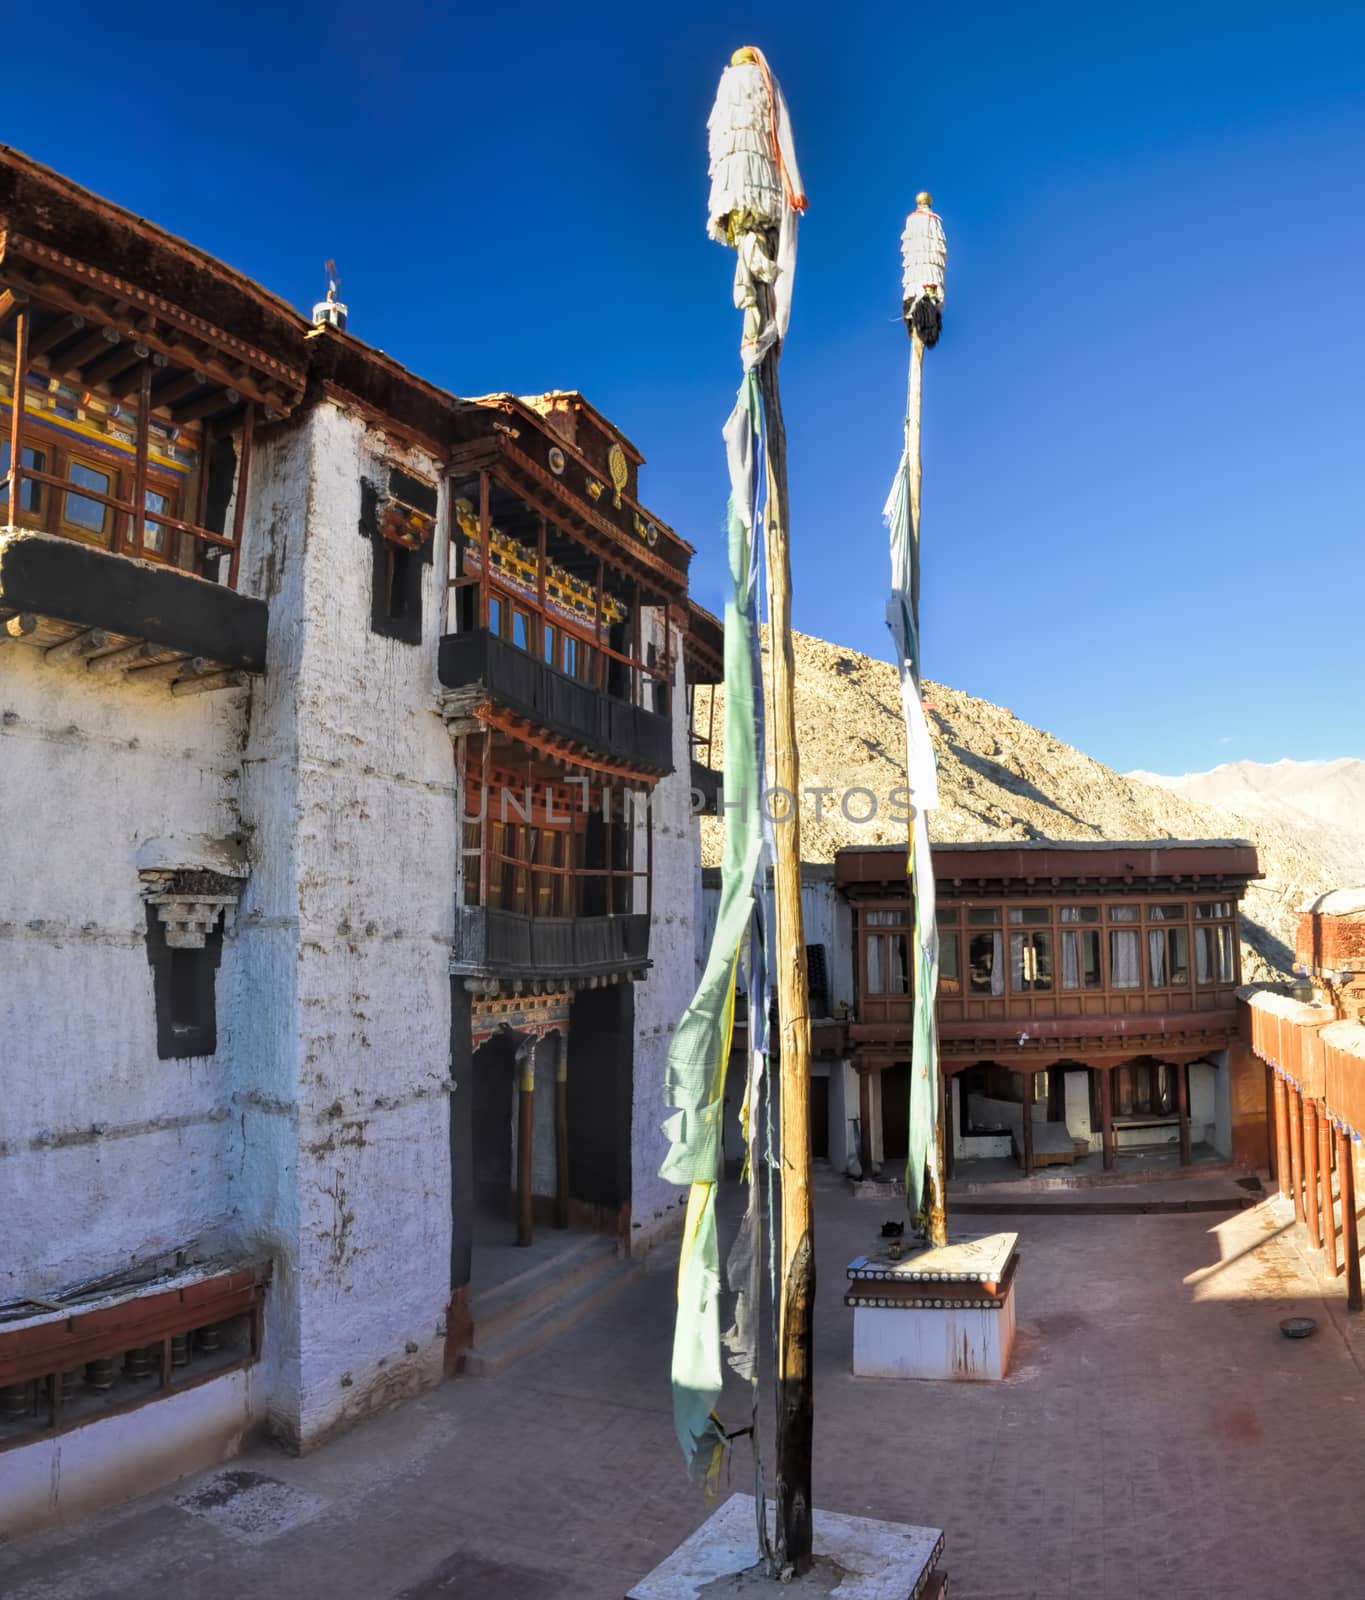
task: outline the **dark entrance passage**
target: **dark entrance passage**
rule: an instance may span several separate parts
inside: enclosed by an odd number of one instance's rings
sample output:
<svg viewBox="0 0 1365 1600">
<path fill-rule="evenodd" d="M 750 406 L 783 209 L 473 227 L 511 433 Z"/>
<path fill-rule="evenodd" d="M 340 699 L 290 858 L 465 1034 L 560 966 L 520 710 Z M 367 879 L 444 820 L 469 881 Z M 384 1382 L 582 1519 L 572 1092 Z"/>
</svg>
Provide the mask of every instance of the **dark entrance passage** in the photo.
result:
<svg viewBox="0 0 1365 1600">
<path fill-rule="evenodd" d="M 900 1062 L 884 1069 L 880 1075 L 881 1087 L 882 1135 L 883 1158 L 886 1163 L 905 1162 L 909 1152 L 909 1107 L 910 1063 Z"/>
<path fill-rule="evenodd" d="M 510 1033 L 492 1036 L 474 1052 L 471 1064 L 472 1082 L 471 1104 L 473 1179 L 476 1212 L 484 1216 L 501 1219 L 511 1217 L 514 1192 L 513 1149 L 516 1085 L 515 1043 Z"/>
</svg>

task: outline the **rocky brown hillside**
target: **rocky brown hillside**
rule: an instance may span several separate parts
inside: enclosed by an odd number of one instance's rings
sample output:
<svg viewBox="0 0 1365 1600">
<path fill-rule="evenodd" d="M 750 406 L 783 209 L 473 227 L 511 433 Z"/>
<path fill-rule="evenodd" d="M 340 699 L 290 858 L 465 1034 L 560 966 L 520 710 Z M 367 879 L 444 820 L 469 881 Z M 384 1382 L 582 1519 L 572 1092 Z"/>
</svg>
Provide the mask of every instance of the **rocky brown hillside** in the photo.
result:
<svg viewBox="0 0 1365 1600">
<path fill-rule="evenodd" d="M 939 760 L 941 807 L 929 820 L 935 841 L 970 842 L 1003 839 L 1069 839 L 1250 838 L 1258 847 L 1264 880 L 1252 888 L 1244 905 L 1244 973 L 1248 980 L 1288 974 L 1297 909 L 1307 897 L 1340 883 L 1342 868 L 1280 824 L 1208 807 L 1118 773 L 999 707 L 944 685 L 926 682 L 925 696 Z M 839 793 L 857 785 L 879 796 L 879 815 L 867 824 L 847 820 L 835 799 L 825 801 L 820 821 L 810 798 L 802 803 L 802 853 L 806 860 L 829 862 L 837 848 L 854 843 L 892 843 L 905 838 L 905 825 L 890 817 L 889 795 L 904 779 L 904 745 L 897 674 L 890 664 L 804 634 L 796 636 L 797 720 L 804 788 L 825 787 Z M 703 828 L 703 856 L 708 865 L 719 861 L 722 824 L 707 820 Z M 717 689 L 716 747 L 711 765 L 722 768 L 720 697 Z M 859 817 L 868 807 L 861 795 L 849 807 Z"/>
</svg>

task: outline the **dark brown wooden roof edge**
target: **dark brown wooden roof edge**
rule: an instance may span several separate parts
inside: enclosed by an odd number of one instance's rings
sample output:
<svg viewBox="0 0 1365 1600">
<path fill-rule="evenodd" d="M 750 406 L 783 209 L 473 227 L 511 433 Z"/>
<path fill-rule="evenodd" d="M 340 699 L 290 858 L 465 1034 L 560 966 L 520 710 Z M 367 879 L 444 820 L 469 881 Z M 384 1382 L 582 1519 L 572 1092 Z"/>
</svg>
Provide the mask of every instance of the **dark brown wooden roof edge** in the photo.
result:
<svg viewBox="0 0 1365 1600">
<path fill-rule="evenodd" d="M 724 623 L 708 610 L 689 597 L 687 604 L 688 629 L 686 637 L 685 651 L 688 662 L 688 682 L 722 683 L 724 674 Z"/>
<path fill-rule="evenodd" d="M 1255 845 L 1243 839 L 1206 840 L 1098 841 L 1034 841 L 998 844 L 993 842 L 933 845 L 934 877 L 939 884 L 957 879 L 1029 880 L 1109 878 L 1111 885 L 1154 876 L 1261 878 Z M 835 853 L 836 879 L 840 886 L 904 880 L 905 849 L 903 845 L 849 846 Z"/>
<path fill-rule="evenodd" d="M 645 456 L 614 422 L 593 405 L 578 389 L 564 390 L 548 390 L 538 395 L 532 394 L 519 397 L 525 404 L 541 415 L 545 415 L 559 403 L 566 403 L 574 408 L 588 413 L 604 431 L 620 443 L 624 451 L 638 466 L 646 462 Z"/>
<path fill-rule="evenodd" d="M 331 386 L 356 399 L 380 427 L 391 421 L 399 430 L 414 435 L 441 459 L 450 448 L 462 400 L 412 372 L 395 359 L 348 332 L 325 324 L 309 330 L 306 343 L 311 397 L 315 397 L 321 387 Z"/>
<path fill-rule="evenodd" d="M 303 366 L 309 321 L 294 307 L 236 269 L 146 219 L 102 197 L 8 145 L 0 144 L 0 213 L 19 234 L 134 283 L 295 367 Z"/>
<path fill-rule="evenodd" d="M 537 429 L 547 441 L 563 450 L 589 473 L 595 475 L 597 470 L 585 454 L 555 429 L 548 415 L 535 407 L 530 398 L 508 391 L 469 397 L 456 397 L 456 408 L 468 419 L 480 419 L 494 412 L 517 415 Z M 689 559 L 695 553 L 695 547 L 678 533 L 672 526 L 629 495 L 622 495 L 624 504 L 635 507 L 658 525 Z M 584 406 L 602 419 L 607 428 L 618 437 L 623 437 L 612 423 L 584 401 Z M 578 391 L 548 391 L 548 395 L 574 393 Z M 637 465 L 645 459 L 636 452 Z M 470 436 L 467 430 L 462 437 L 466 439 Z"/>
</svg>

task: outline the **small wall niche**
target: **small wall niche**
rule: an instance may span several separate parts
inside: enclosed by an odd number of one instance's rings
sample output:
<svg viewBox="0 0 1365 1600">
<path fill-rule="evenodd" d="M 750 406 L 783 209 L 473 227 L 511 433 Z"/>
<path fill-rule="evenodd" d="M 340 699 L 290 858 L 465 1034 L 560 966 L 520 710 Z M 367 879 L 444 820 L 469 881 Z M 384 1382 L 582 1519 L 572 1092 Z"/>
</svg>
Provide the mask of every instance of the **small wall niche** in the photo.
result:
<svg viewBox="0 0 1365 1600">
<path fill-rule="evenodd" d="M 241 890 L 240 879 L 201 869 L 155 869 L 141 872 L 148 927 L 147 954 L 152 969 L 159 1059 L 178 1059 L 212 1055 L 217 1050 L 215 974 L 220 962 L 224 930 L 230 927 Z"/>
<path fill-rule="evenodd" d="M 432 563 L 438 500 L 436 487 L 398 468 L 389 469 L 386 488 L 368 478 L 361 478 L 360 533 L 371 542 L 373 555 L 371 631 L 407 644 L 420 645 L 422 634 L 422 569 Z"/>
</svg>

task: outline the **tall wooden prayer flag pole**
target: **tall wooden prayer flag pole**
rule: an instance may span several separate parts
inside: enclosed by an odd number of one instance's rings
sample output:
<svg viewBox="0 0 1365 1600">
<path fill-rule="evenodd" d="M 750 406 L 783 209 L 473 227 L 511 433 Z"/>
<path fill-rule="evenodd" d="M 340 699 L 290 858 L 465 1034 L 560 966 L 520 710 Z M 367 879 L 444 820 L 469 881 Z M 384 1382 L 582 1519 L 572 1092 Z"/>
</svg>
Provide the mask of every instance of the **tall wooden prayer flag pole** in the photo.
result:
<svg viewBox="0 0 1365 1600">
<path fill-rule="evenodd" d="M 906 1174 L 907 1201 L 912 1212 L 919 1213 L 932 1246 L 945 1246 L 947 1239 L 944 1114 L 939 1073 L 935 1010 L 938 970 L 933 874 L 924 812 L 938 803 L 933 751 L 921 701 L 920 596 L 921 426 L 924 351 L 937 343 L 941 327 L 947 253 L 944 232 L 929 194 L 921 191 L 902 235 L 903 315 L 912 345 L 902 460 L 885 512 L 891 532 L 892 593 L 887 618 L 897 645 L 907 740 L 907 778 L 914 810 L 910 836 L 909 863 L 914 911 L 914 1037 L 912 1058 L 909 1151 Z"/>
<path fill-rule="evenodd" d="M 809 1076 L 810 1032 L 800 875 L 799 760 L 795 718 L 786 444 L 778 381 L 778 362 L 790 312 L 797 215 L 805 205 L 785 101 L 761 51 L 749 46 L 736 52 L 724 73 L 709 125 L 711 165 L 710 232 L 736 249 L 735 304 L 745 312 L 741 354 L 746 376 L 735 416 L 745 416 L 746 440 L 727 428 L 734 501 L 758 505 L 757 488 L 735 450 L 762 449 L 765 481 L 762 516 L 768 587 L 774 794 L 782 793 L 784 809 L 775 828 L 773 961 L 779 1025 L 780 1093 L 780 1277 L 778 1287 L 776 1521 L 773 1566 L 777 1574 L 798 1575 L 810 1569 L 813 1537 L 811 1472 L 813 1417 L 812 1325 L 815 1273 L 810 1183 Z M 753 382 L 756 373 L 758 408 L 751 411 Z"/>
</svg>

